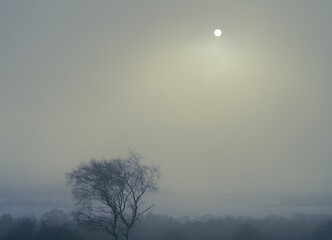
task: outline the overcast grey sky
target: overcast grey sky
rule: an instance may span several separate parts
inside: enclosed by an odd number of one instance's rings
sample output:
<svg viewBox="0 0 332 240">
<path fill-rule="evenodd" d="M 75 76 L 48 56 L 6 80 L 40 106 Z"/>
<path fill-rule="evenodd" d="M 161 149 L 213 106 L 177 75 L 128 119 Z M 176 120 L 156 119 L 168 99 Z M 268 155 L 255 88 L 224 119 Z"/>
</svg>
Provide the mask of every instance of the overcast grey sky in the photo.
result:
<svg viewBox="0 0 332 240">
<path fill-rule="evenodd" d="M 185 196 L 207 196 L 211 198 L 232 194 L 240 196 L 266 192 L 276 196 L 321 194 L 332 190 L 332 126 L 332 67 L 332 20 L 332 1 L 193 1 L 43 1 L 32 0 L 28 1 L 0 1 L 0 197 L 5 198 L 16 196 L 48 196 L 60 194 L 65 187 L 64 173 L 82 161 L 120 156 L 125 156 L 128 147 L 134 148 L 145 157 L 146 162 L 159 165 L 162 174 L 160 196 L 172 195 Z M 214 28 L 221 28 L 224 34 L 219 38 L 213 37 Z"/>
</svg>

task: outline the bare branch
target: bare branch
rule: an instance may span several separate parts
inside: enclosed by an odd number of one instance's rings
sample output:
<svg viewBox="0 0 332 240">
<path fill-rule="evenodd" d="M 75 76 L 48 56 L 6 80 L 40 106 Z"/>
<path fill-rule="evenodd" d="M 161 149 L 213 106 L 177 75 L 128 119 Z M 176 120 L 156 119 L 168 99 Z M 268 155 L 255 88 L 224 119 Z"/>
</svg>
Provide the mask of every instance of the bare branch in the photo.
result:
<svg viewBox="0 0 332 240">
<path fill-rule="evenodd" d="M 104 160 L 98 161 L 93 159 L 87 163 L 82 163 L 70 172 L 66 174 L 68 185 L 72 186 L 72 191 L 76 206 L 76 210 L 73 214 L 75 220 L 79 223 L 85 226 L 90 230 L 100 230 L 106 232 L 117 240 L 120 233 L 127 239 L 129 239 L 131 230 L 142 215 L 151 209 L 154 205 L 144 208 L 144 203 L 143 198 L 146 193 L 153 192 L 158 189 L 159 179 L 159 169 L 152 166 L 143 165 L 141 162 L 143 158 L 136 152 L 129 150 L 127 159 L 120 159 Z"/>
</svg>

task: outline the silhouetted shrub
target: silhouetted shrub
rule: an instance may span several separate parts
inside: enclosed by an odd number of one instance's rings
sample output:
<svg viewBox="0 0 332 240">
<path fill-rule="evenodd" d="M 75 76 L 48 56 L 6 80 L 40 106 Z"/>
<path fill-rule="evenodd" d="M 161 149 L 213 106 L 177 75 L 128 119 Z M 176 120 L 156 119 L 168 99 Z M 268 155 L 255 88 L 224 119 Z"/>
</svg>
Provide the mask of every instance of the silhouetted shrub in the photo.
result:
<svg viewBox="0 0 332 240">
<path fill-rule="evenodd" d="M 243 224 L 238 228 L 236 232 L 234 232 L 232 236 L 232 240 L 262 240 L 262 236 L 260 231 L 256 228 L 249 224 Z"/>
<path fill-rule="evenodd" d="M 172 230 L 167 231 L 164 235 L 163 239 L 166 240 L 186 240 L 187 238 L 185 234 L 179 230 L 174 229 L 170 229 Z"/>
<path fill-rule="evenodd" d="M 39 230 L 35 235 L 35 240 L 77 240 L 81 239 L 78 234 L 71 229 L 65 226 L 55 226 L 55 227 L 44 225 Z"/>
<path fill-rule="evenodd" d="M 45 214 L 41 219 L 40 223 L 33 217 L 29 217 L 19 218 L 15 220 L 9 215 L 4 215 L 0 220 L 0 230 L 6 226 L 8 229 L 7 233 L 1 236 L 0 240 L 78 240 L 82 239 L 79 235 L 69 224 L 67 216 L 64 212 L 57 210 L 53 210 L 50 212 Z"/>
<path fill-rule="evenodd" d="M 8 240 L 32 240 L 34 239 L 34 235 L 37 229 L 37 222 L 35 218 L 33 217 L 27 218 L 29 217 L 25 217 L 17 220 L 16 219 L 15 227 L 10 230 L 7 237 Z"/>
<path fill-rule="evenodd" d="M 133 232 L 132 239 L 135 240 L 203 240 L 259 240 L 263 239 L 268 240 L 332 240 L 332 216 L 324 215 L 311 216 L 307 215 L 297 215 L 292 218 L 288 218 L 277 216 L 270 216 L 258 219 L 239 217 L 228 217 L 202 218 L 194 220 L 186 219 L 182 221 L 163 215 L 146 214 L 142 219 Z M 53 210 L 44 214 L 39 221 L 33 217 L 29 217 L 14 219 L 9 215 L 0 216 L 0 229 L 3 234 L 0 238 L 0 240 L 75 240 L 81 239 L 92 240 L 109 240 L 109 236 L 102 232 L 89 232 L 78 225 L 73 225 L 69 220 L 67 214 L 60 210 Z"/>
</svg>

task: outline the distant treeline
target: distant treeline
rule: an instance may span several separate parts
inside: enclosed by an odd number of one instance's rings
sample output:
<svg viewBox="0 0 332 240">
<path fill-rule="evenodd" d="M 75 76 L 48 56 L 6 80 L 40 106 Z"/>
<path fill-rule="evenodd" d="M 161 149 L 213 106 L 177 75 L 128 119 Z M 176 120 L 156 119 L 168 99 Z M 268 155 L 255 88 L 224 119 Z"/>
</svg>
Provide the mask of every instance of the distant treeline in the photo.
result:
<svg viewBox="0 0 332 240">
<path fill-rule="evenodd" d="M 186 218 L 176 219 L 163 215 L 146 214 L 141 220 L 134 230 L 131 240 L 235 240 L 325 240 L 332 239 L 332 216 L 324 215 L 312 215 L 296 214 L 291 218 L 287 218 L 279 216 L 270 216 L 258 219 L 246 217 L 217 217 L 207 216 L 192 220 Z M 52 210 L 39 219 L 32 217 L 26 217 L 14 218 L 10 215 L 3 215 L 0 219 L 0 240 L 76 240 L 80 239 L 89 240 L 110 240 L 109 236 L 101 232 L 89 232 L 72 222 L 69 215 L 60 210 Z"/>
</svg>

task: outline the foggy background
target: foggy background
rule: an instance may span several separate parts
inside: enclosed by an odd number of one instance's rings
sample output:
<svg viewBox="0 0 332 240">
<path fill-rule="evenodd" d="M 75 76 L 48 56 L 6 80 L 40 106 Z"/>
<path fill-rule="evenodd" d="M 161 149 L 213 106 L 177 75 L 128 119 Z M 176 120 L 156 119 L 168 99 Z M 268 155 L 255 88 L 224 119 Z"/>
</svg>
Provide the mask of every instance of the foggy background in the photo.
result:
<svg viewBox="0 0 332 240">
<path fill-rule="evenodd" d="M 83 161 L 126 156 L 127 148 L 131 147 L 140 152 L 148 163 L 159 165 L 162 174 L 160 192 L 149 199 L 157 205 L 152 211 L 179 217 L 184 215 L 195 217 L 207 214 L 222 214 L 264 216 L 269 214 L 316 213 L 332 213 L 332 148 L 331 66 L 332 54 L 332 2 L 326 1 L 94 1 L 0 1 L 0 214 L 9 213 L 15 215 L 40 212 L 49 208 L 71 209 L 71 192 L 66 188 L 64 174 Z M 221 28 L 223 35 L 219 39 L 213 36 L 214 28 Z"/>
</svg>

